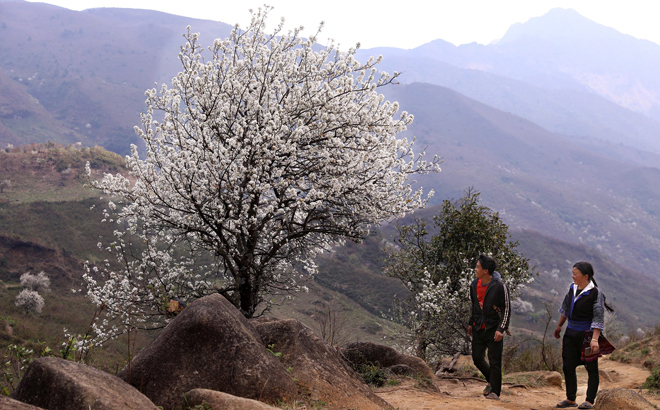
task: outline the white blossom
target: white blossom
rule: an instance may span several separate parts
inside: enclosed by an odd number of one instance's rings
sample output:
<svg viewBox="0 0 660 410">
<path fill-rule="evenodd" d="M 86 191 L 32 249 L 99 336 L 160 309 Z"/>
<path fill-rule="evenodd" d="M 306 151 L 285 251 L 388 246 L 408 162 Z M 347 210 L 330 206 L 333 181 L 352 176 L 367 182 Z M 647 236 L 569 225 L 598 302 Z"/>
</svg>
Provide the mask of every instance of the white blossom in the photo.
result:
<svg viewBox="0 0 660 410">
<path fill-rule="evenodd" d="M 21 275 L 20 280 L 22 286 L 27 289 L 37 292 L 41 291 L 46 292 L 50 291 L 50 279 L 46 275 L 44 271 L 40 271 L 37 275 L 34 275 L 29 273 L 25 273 Z"/>
</svg>

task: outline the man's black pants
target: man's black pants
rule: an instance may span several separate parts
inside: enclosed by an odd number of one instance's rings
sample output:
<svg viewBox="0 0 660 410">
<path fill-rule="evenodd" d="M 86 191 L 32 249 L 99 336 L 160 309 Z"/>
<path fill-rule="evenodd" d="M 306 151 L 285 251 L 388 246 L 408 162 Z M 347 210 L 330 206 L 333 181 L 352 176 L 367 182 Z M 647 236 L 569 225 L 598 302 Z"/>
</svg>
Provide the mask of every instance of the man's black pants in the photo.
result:
<svg viewBox="0 0 660 410">
<path fill-rule="evenodd" d="M 503 339 L 498 342 L 493 341 L 497 327 L 489 329 L 482 329 L 477 331 L 473 331 L 472 340 L 472 356 L 475 366 L 479 369 L 491 386 L 492 392 L 500 396 L 502 380 L 502 365 Z M 488 350 L 488 362 L 485 360 L 486 350 Z"/>
</svg>

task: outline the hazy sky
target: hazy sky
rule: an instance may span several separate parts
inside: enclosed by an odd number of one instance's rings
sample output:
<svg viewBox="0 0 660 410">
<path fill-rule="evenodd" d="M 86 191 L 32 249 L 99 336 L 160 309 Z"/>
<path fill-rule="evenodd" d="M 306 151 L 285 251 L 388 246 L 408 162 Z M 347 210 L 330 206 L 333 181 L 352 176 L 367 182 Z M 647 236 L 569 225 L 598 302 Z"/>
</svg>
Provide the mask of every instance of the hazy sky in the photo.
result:
<svg viewBox="0 0 660 410">
<path fill-rule="evenodd" d="M 623 33 L 660 43 L 660 1 L 656 0 L 437 0 L 405 0 L 397 2 L 385 1 L 337 0 L 325 1 L 303 0 L 235 0 L 227 1 L 199 0 L 53 0 L 45 2 L 75 10 L 100 7 L 114 7 L 151 9 L 179 15 L 219 21 L 246 26 L 249 21 L 249 9 L 259 7 L 266 3 L 275 7 L 270 21 L 273 26 L 284 16 L 288 26 L 305 25 L 304 34 L 311 34 L 322 20 L 326 23 L 319 40 L 326 40 L 329 36 L 346 48 L 359 41 L 364 49 L 381 46 L 413 48 L 436 39 L 442 39 L 458 45 L 473 42 L 487 44 L 502 37 L 510 25 L 544 14 L 552 8 L 571 8 L 593 21 L 614 28 Z"/>
</svg>

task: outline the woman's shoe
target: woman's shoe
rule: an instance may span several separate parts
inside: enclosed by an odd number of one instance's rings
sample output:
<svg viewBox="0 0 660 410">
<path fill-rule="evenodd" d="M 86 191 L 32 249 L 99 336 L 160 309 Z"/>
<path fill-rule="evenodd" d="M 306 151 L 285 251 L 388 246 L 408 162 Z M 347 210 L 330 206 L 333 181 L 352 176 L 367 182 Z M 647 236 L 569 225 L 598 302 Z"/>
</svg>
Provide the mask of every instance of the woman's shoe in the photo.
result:
<svg viewBox="0 0 660 410">
<path fill-rule="evenodd" d="M 490 392 L 489 394 L 485 396 L 486 399 L 499 400 L 500 400 L 499 396 L 493 392 Z"/>
<path fill-rule="evenodd" d="M 491 385 L 489 383 L 484 389 L 482 393 L 485 397 L 486 396 L 491 393 L 492 389 Z"/>
<path fill-rule="evenodd" d="M 556 407 L 557 408 L 567 408 L 578 407 L 578 404 L 576 403 L 571 403 L 567 400 L 563 400 L 563 401 L 557 404 Z"/>
<path fill-rule="evenodd" d="M 591 403 L 587 401 L 584 402 L 578 406 L 578 409 L 593 409 L 594 407 L 595 406 Z"/>
</svg>

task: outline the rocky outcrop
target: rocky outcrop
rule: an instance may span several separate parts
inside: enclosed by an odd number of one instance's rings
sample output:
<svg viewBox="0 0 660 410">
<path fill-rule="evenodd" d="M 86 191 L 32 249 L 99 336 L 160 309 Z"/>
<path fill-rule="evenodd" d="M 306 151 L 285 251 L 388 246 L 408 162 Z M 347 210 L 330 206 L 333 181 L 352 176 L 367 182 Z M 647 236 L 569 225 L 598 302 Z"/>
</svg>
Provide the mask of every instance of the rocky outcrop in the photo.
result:
<svg viewBox="0 0 660 410">
<path fill-rule="evenodd" d="M 355 365 L 367 364 L 371 363 L 380 367 L 385 368 L 397 365 L 406 365 L 413 369 L 418 376 L 433 380 L 435 377 L 434 373 L 430 368 L 422 359 L 409 355 L 399 353 L 394 349 L 388 346 L 367 342 L 358 342 L 350 344 L 341 350 L 342 353 L 347 360 Z"/>
<path fill-rule="evenodd" d="M 320 401 L 325 402 L 329 408 L 338 409 L 353 409 L 358 408 L 362 410 L 389 408 L 389 404 L 374 394 L 357 373 L 344 362 L 338 352 L 315 334 L 312 330 L 303 324 L 293 319 L 281 320 L 270 318 L 260 318 L 252 321 L 265 344 L 276 354 L 281 354 L 280 360 L 283 365 L 297 381 L 299 392 L 308 400 L 313 402 Z"/>
<path fill-rule="evenodd" d="M 16 400 L 49 410 L 86 410 L 90 409 L 99 410 L 157 410 L 156 406 L 148 398 L 133 387 L 117 377 L 110 374 L 82 364 L 53 357 L 44 357 L 34 361 L 29 367 L 12 396 Z"/>
<path fill-rule="evenodd" d="M 216 391 L 204 389 L 193 389 L 185 394 L 187 404 L 191 407 L 198 406 L 202 408 L 210 408 L 210 410 L 277 410 L 277 408 L 255 400 L 243 398 Z M 205 405 L 208 407 L 203 407 Z"/>
<path fill-rule="evenodd" d="M 141 391 L 157 405 L 169 409 L 178 408 L 182 403 L 184 393 L 197 388 L 219 391 L 238 396 L 267 402 L 286 401 L 296 397 L 297 391 L 295 383 L 275 356 L 267 352 L 257 332 L 231 303 L 218 293 L 197 300 L 184 309 L 161 333 L 156 339 L 136 356 L 131 363 L 120 372 L 119 376 Z"/>
<path fill-rule="evenodd" d="M 45 410 L 41 408 L 33 406 L 29 404 L 23 403 L 2 395 L 0 395 L 0 410 Z"/>
<path fill-rule="evenodd" d="M 600 390 L 597 395 L 594 408 L 597 410 L 619 410 L 623 409 L 630 410 L 654 410 L 655 408 L 651 403 L 638 393 L 632 390 L 620 388 L 610 389 Z"/>
</svg>

